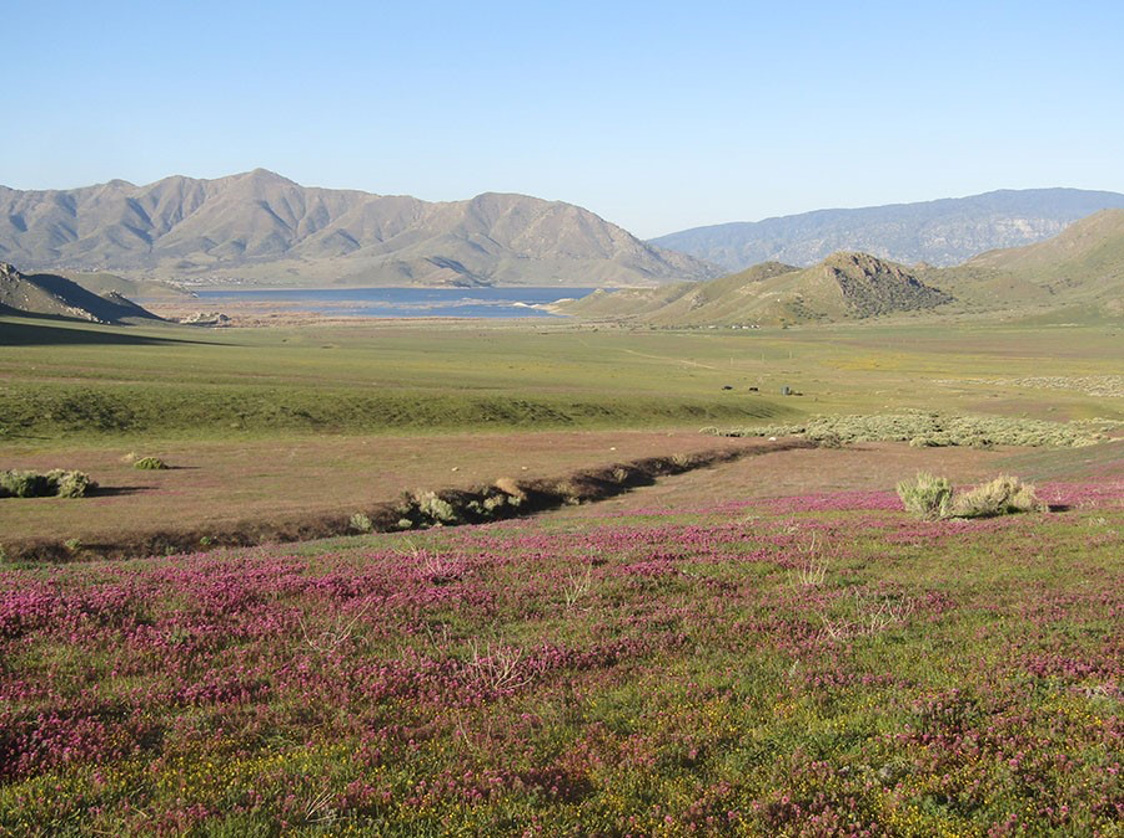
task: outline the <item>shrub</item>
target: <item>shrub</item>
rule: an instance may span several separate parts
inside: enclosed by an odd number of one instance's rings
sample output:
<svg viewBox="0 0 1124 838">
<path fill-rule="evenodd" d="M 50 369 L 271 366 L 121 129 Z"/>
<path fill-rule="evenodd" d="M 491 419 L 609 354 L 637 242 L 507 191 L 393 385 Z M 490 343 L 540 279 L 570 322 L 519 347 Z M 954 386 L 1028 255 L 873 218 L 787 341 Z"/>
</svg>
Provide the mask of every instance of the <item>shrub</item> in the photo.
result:
<svg viewBox="0 0 1124 838">
<path fill-rule="evenodd" d="M 830 430 L 819 432 L 810 436 L 810 437 L 820 448 L 838 449 L 843 447 L 844 441 L 839 434 Z"/>
<path fill-rule="evenodd" d="M 361 512 L 356 512 L 349 517 L 349 526 L 351 530 L 360 533 L 370 533 L 373 529 L 373 524 L 369 516 Z"/>
<path fill-rule="evenodd" d="M 1124 424 L 1114 420 L 1079 421 L 1062 423 L 1022 418 L 977 416 L 958 416 L 937 412 L 907 410 L 897 413 L 869 415 L 812 416 L 800 424 L 757 427 L 717 432 L 726 436 L 800 436 L 814 440 L 835 437 L 842 443 L 878 441 L 906 441 L 915 447 L 968 446 L 987 448 L 997 445 L 1075 447 L 1095 444 L 1106 439 L 1107 432 Z"/>
<path fill-rule="evenodd" d="M 505 507 L 518 508 L 522 500 L 519 496 L 501 493 L 485 498 L 481 505 L 486 515 L 493 515 L 499 510 Z"/>
<path fill-rule="evenodd" d="M 165 470 L 169 468 L 165 461 L 157 457 L 151 456 L 146 456 L 138 459 L 133 462 L 133 468 L 143 470 Z"/>
<path fill-rule="evenodd" d="M 43 474 L 30 471 L 13 470 L 0 472 L 0 497 L 11 497 L 28 498 L 57 496 L 67 498 L 81 497 L 97 486 L 84 472 L 55 469 Z"/>
<path fill-rule="evenodd" d="M 1043 512 L 1049 510 L 1048 504 L 1038 498 L 1033 487 L 1012 476 L 1001 476 L 960 493 L 954 493 L 948 479 L 921 472 L 913 481 L 904 481 L 898 484 L 897 492 L 906 510 L 927 519 L 991 517 L 1022 512 Z"/>
<path fill-rule="evenodd" d="M 947 517 L 952 494 L 952 487 L 947 479 L 920 471 L 912 481 L 902 481 L 897 486 L 897 492 L 906 510 L 927 519 L 934 519 Z"/>
<path fill-rule="evenodd" d="M 1010 476 L 1000 476 L 993 480 L 958 494 L 953 498 L 949 511 L 951 517 L 967 518 L 988 517 L 1023 512 L 1035 512 L 1048 511 L 1048 505 L 1037 497 L 1033 486 L 1021 482 L 1018 478 Z"/>
<path fill-rule="evenodd" d="M 424 525 L 452 525 L 460 523 L 460 518 L 455 508 L 450 503 L 431 491 L 414 493 L 412 504 Z"/>
<path fill-rule="evenodd" d="M 47 496 L 54 493 L 50 489 L 46 476 L 35 472 L 11 470 L 0 472 L 0 496 L 23 498 Z"/>
<path fill-rule="evenodd" d="M 89 490 L 96 488 L 96 484 L 84 473 L 79 471 L 55 469 L 48 473 L 46 477 L 54 487 L 54 495 L 65 498 L 75 498 L 85 496 Z"/>
</svg>

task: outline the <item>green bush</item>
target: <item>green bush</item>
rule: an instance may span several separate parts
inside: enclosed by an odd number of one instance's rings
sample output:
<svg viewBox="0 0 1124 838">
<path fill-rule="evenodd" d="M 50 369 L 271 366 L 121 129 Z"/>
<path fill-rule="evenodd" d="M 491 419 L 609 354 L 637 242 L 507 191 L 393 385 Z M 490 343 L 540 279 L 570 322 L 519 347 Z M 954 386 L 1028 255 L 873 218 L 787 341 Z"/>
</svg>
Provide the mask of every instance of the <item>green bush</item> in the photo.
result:
<svg viewBox="0 0 1124 838">
<path fill-rule="evenodd" d="M 96 484 L 84 473 L 79 471 L 55 469 L 49 472 L 47 476 L 48 480 L 55 488 L 54 494 L 59 497 L 72 498 L 82 497 L 91 489 L 96 488 Z"/>
<path fill-rule="evenodd" d="M 370 533 L 373 529 L 373 523 L 369 516 L 361 512 L 356 512 L 349 517 L 349 526 L 351 530 L 360 533 Z"/>
<path fill-rule="evenodd" d="M 906 510 L 927 519 L 935 519 L 947 517 L 952 496 L 952 487 L 947 479 L 920 471 L 912 481 L 902 481 L 897 486 L 897 492 Z"/>
<path fill-rule="evenodd" d="M 419 511 L 426 521 L 433 524 L 450 525 L 461 523 L 458 515 L 452 504 L 430 491 L 419 494 L 416 499 Z"/>
<path fill-rule="evenodd" d="M 1048 505 L 1037 497 L 1033 486 L 1021 482 L 1018 478 L 1010 476 L 1001 476 L 991 481 L 955 495 L 950 506 L 950 517 L 967 518 L 989 517 L 1022 512 L 1037 512 L 1048 511 Z"/>
<path fill-rule="evenodd" d="M 0 472 L 0 497 L 12 497 L 27 498 L 56 496 L 67 498 L 82 497 L 97 486 L 85 473 L 71 470 L 55 469 L 43 474 L 30 471 L 11 470 Z"/>
<path fill-rule="evenodd" d="M 160 458 L 152 456 L 147 456 L 137 459 L 133 464 L 134 469 L 147 470 L 165 470 L 169 468 L 167 464 Z"/>
<path fill-rule="evenodd" d="M 0 496 L 21 498 L 42 497 L 55 494 L 46 475 L 28 471 L 11 470 L 0 472 Z"/>
<path fill-rule="evenodd" d="M 1025 512 L 1044 512 L 1049 510 L 1048 504 L 1038 498 L 1033 487 L 1012 476 L 1003 476 L 956 494 L 947 479 L 922 472 L 911 481 L 903 481 L 897 485 L 897 492 L 907 511 L 929 520 L 952 518 L 978 518 Z"/>
</svg>

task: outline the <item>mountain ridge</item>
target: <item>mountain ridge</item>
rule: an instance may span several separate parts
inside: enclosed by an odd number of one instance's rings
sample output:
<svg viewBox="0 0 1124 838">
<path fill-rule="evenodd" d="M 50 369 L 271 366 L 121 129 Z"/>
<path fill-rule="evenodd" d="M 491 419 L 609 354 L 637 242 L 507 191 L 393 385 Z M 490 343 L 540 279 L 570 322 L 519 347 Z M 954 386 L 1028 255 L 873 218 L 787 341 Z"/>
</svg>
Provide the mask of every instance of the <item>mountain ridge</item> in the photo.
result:
<svg viewBox="0 0 1124 838">
<path fill-rule="evenodd" d="M 471 285 L 512 284 L 645 284 L 711 278 L 722 272 L 689 256 L 649 245 L 583 207 L 511 193 L 485 193 L 463 201 L 428 202 L 409 196 L 387 196 L 359 191 L 305 187 L 269 170 L 257 170 L 210 180 L 174 175 L 140 187 L 122 180 L 68 190 L 21 191 L 0 186 L 0 257 L 31 270 L 109 271 L 128 276 L 203 283 L 265 283 Z"/>
<path fill-rule="evenodd" d="M 1000 190 L 964 197 L 856 208 L 822 209 L 795 215 L 772 217 L 755 222 L 737 222 L 687 229 L 649 240 L 652 244 L 681 251 L 734 271 L 765 261 L 781 261 L 806 268 L 839 250 L 859 251 L 904 264 L 925 263 L 941 267 L 956 265 L 984 251 L 1033 243 L 1060 233 L 1068 224 L 1102 209 L 1124 208 L 1124 194 L 1104 191 L 1050 188 L 1021 190 Z"/>
</svg>

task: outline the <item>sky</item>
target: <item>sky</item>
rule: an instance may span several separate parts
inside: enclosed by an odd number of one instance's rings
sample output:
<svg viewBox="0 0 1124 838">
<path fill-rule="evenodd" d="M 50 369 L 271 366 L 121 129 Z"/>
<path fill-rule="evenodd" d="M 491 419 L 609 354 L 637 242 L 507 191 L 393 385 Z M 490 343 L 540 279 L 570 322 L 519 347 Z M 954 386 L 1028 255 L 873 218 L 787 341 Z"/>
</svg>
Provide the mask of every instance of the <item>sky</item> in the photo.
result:
<svg viewBox="0 0 1124 838">
<path fill-rule="evenodd" d="M 488 191 L 521 193 L 579 204 L 645 238 L 699 226 L 810 211 L 963 196 L 1003 188 L 1070 187 L 1124 191 L 1124 4 L 1117 0 L 849 2 L 690 2 L 429 2 L 241 2 L 60 1 L 52 3 L 12 2 L 4 12 L 6 76 L 0 150 L 0 184 L 17 189 L 65 189 L 121 178 L 141 185 L 175 174 L 209 179 L 265 167 L 304 185 L 404 194 L 435 201 L 460 200 Z"/>
</svg>

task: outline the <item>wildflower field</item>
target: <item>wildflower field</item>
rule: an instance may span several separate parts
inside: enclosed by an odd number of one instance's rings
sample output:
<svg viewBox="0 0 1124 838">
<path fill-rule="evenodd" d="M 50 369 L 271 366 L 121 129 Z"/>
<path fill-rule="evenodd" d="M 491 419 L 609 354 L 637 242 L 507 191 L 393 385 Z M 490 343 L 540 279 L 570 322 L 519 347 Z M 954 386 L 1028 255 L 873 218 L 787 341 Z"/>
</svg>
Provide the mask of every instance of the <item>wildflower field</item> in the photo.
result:
<svg viewBox="0 0 1124 838">
<path fill-rule="evenodd" d="M 920 521 L 906 514 L 892 489 L 747 500 L 694 509 L 570 510 L 563 514 L 478 526 L 123 561 L 0 567 L 0 835 L 318 835 L 1121 835 L 1124 809 L 1121 775 L 1121 615 L 1124 608 L 1124 481 L 1117 470 L 1087 481 L 1038 485 L 1052 512 L 978 520 Z"/>
</svg>

